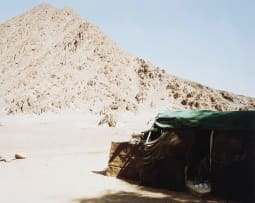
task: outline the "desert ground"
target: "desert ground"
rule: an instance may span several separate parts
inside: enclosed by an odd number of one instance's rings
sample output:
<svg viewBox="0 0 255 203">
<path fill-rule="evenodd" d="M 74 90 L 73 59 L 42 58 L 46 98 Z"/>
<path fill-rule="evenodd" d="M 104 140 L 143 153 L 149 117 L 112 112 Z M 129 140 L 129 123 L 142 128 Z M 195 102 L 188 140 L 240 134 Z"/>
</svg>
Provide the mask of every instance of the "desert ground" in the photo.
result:
<svg viewBox="0 0 255 203">
<path fill-rule="evenodd" d="M 20 115 L 18 116 L 5 116 L 1 118 L 0 137 L 0 154 L 7 162 L 0 161 L 0 202 L 13 203 L 54 203 L 59 202 L 63 203 L 67 202 L 82 203 L 89 202 L 93 203 L 104 202 L 212 202 L 219 202 L 214 199 L 199 199 L 187 193 L 179 193 L 171 191 L 155 189 L 141 186 L 135 183 L 122 180 L 112 177 L 108 177 L 103 174 L 107 166 L 109 149 L 112 140 L 127 140 L 131 131 L 136 131 L 134 123 L 140 123 L 142 127 L 141 118 L 138 116 L 129 123 L 125 125 L 120 125 L 115 128 L 110 128 L 106 126 L 99 127 L 93 126 L 93 123 L 82 122 L 82 116 L 56 116 L 48 115 L 43 117 L 37 117 Z M 16 153 L 20 154 L 26 157 L 25 159 L 13 159 Z M 94 120 L 90 117 L 90 121 Z M 144 126 L 149 125 L 145 123 Z"/>
</svg>

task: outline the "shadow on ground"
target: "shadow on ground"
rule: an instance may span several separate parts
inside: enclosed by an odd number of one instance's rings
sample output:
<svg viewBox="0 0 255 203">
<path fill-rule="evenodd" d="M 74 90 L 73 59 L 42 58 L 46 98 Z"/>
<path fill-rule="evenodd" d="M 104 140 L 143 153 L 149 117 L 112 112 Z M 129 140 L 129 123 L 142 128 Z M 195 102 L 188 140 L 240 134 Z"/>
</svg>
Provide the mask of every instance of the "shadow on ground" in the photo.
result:
<svg viewBox="0 0 255 203">
<path fill-rule="evenodd" d="M 93 198 L 88 198 L 80 199 L 76 200 L 76 202 L 81 203 L 227 203 L 224 201 L 211 200 L 203 199 L 196 199 L 189 196 L 187 196 L 183 194 L 173 195 L 175 194 L 169 194 L 165 197 L 159 197 L 161 198 L 155 197 L 145 196 L 139 193 L 121 191 L 121 192 L 114 193 L 110 194 L 106 194 L 102 196 Z"/>
<path fill-rule="evenodd" d="M 127 180 L 121 179 L 124 181 L 137 186 L 137 192 L 119 191 L 113 192 L 115 191 L 108 191 L 100 196 L 91 198 L 82 198 L 74 200 L 74 202 L 79 203 L 235 203 L 237 202 L 226 200 L 220 200 L 214 197 L 209 197 L 201 198 L 194 196 L 187 192 L 179 192 L 171 191 L 164 189 L 153 188 L 144 186 L 140 186 L 134 181 Z M 94 173 L 100 175 L 106 175 L 106 169 L 101 171 L 91 171 Z"/>
<path fill-rule="evenodd" d="M 213 197 L 209 197 L 201 198 L 194 196 L 187 192 L 179 192 L 171 191 L 164 189 L 160 189 L 143 186 L 138 186 L 137 183 L 138 182 L 122 179 L 124 181 L 137 186 L 137 192 L 133 192 L 121 191 L 118 192 L 108 191 L 103 195 L 98 197 L 90 198 L 86 198 L 76 199 L 75 202 L 80 203 L 234 203 L 233 201 L 223 200 L 218 199 Z M 91 171 L 94 173 L 100 175 L 106 175 L 106 169 L 101 171 Z M 162 194 L 159 196 L 156 194 Z"/>
</svg>

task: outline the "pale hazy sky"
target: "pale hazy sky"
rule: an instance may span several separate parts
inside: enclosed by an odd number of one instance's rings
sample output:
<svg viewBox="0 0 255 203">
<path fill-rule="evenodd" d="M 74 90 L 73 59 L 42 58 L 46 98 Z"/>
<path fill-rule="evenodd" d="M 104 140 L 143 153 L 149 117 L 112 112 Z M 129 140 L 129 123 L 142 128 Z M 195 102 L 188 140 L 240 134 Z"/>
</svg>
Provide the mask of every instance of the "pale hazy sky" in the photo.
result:
<svg viewBox="0 0 255 203">
<path fill-rule="evenodd" d="M 0 13 L 0 22 L 2 23 L 8 19 L 24 12 L 43 2 L 48 3 L 59 8 L 67 7 L 71 7 L 85 19 L 98 26 L 121 47 L 125 49 L 134 55 L 138 56 L 150 61 L 157 66 L 165 68 L 169 73 L 204 84 L 217 89 L 227 90 L 236 93 L 255 97 L 255 0 L 124 0 L 47 0 L 43 1 L 37 0 L 26 0 L 22 1 L 12 0 L 5 1 L 1 0 Z"/>
</svg>

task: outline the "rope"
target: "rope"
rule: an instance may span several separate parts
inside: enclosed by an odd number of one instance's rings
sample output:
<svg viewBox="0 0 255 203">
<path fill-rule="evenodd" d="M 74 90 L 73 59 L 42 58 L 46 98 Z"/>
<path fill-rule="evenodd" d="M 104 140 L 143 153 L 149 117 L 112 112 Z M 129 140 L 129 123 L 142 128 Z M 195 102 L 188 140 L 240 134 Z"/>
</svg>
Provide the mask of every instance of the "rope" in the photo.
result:
<svg viewBox="0 0 255 203">
<path fill-rule="evenodd" d="M 212 162 L 212 155 L 213 141 L 214 130 L 212 130 L 210 136 L 210 153 L 209 157 L 210 165 L 210 170 L 211 172 Z"/>
<path fill-rule="evenodd" d="M 147 137 L 145 144 L 147 144 L 149 141 L 151 135 L 151 131 L 150 131 Z"/>
</svg>

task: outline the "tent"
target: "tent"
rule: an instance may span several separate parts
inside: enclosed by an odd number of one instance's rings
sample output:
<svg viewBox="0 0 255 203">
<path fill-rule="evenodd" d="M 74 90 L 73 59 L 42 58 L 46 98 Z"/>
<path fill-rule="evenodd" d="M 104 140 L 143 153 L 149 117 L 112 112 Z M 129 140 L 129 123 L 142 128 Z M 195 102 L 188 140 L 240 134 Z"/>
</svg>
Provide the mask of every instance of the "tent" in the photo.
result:
<svg viewBox="0 0 255 203">
<path fill-rule="evenodd" d="M 206 194 L 210 192 L 214 194 L 228 198 L 245 200 L 249 201 L 254 198 L 255 168 L 255 111 L 234 111 L 222 112 L 199 110 L 186 110 L 184 111 L 167 111 L 158 114 L 151 128 L 140 136 L 138 144 L 140 153 L 127 153 L 132 161 L 130 166 L 126 161 L 125 156 L 122 160 L 126 163 L 123 166 L 129 166 L 129 170 L 125 170 L 126 167 L 121 168 L 122 173 L 120 176 L 125 177 L 125 171 L 130 175 L 131 168 L 135 169 L 132 178 L 137 180 L 143 185 L 167 188 L 172 190 L 183 191 L 188 189 L 197 194 Z M 126 145 L 126 147 L 131 146 L 134 148 L 134 144 Z M 131 167 L 132 164 L 137 167 Z"/>
</svg>

